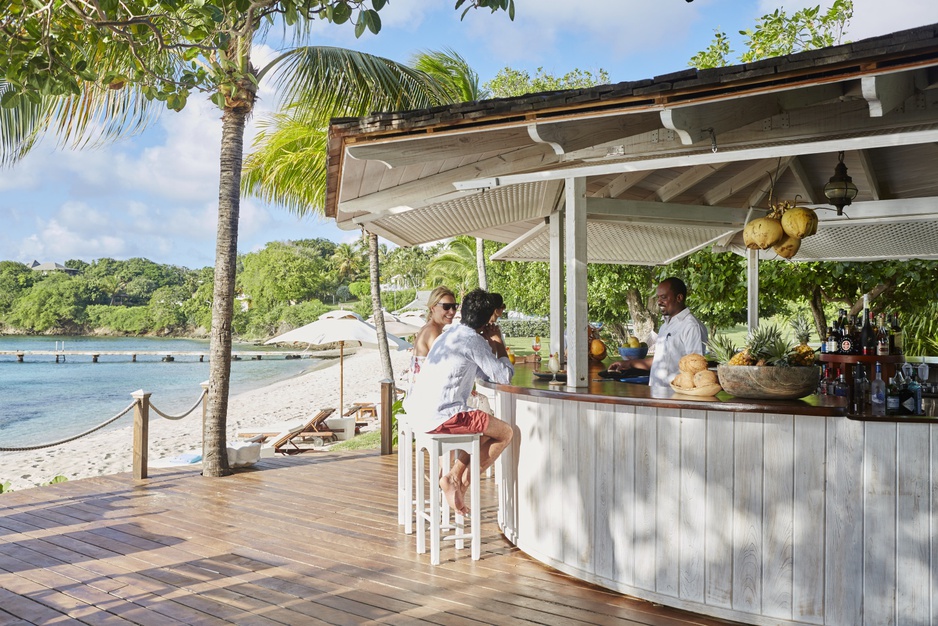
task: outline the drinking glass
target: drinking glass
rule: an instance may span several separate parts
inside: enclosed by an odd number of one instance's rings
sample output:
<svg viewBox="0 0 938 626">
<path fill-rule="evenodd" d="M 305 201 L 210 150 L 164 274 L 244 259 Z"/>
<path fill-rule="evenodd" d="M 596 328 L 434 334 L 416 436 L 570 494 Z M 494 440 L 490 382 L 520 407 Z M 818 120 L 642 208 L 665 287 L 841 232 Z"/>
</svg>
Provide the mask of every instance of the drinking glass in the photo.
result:
<svg viewBox="0 0 938 626">
<path fill-rule="evenodd" d="M 558 354 L 555 353 L 550 355 L 548 365 L 549 370 L 551 371 L 553 375 L 550 384 L 552 385 L 556 385 L 563 384 L 557 380 L 557 374 L 561 368 L 560 362 Z"/>
<path fill-rule="evenodd" d="M 534 352 L 536 361 L 540 360 L 539 350 L 541 349 L 541 345 L 539 336 L 536 336 L 532 343 L 532 349 Z"/>
</svg>

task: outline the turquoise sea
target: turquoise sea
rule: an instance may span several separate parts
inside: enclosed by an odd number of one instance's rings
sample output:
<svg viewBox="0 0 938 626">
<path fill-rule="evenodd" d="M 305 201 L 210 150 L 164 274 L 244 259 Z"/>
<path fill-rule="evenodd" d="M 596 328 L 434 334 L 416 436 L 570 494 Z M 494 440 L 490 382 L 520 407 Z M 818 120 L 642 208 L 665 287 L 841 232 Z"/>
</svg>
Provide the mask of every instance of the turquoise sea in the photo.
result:
<svg viewBox="0 0 938 626">
<path fill-rule="evenodd" d="M 77 434 L 112 417 L 132 402 L 131 393 L 139 388 L 152 393 L 151 402 L 166 413 L 180 413 L 191 407 L 201 392 L 200 383 L 209 379 L 209 360 L 200 363 L 195 356 L 177 357 L 174 362 L 163 362 L 160 356 L 137 356 L 137 362 L 131 362 L 131 356 L 101 356 L 96 364 L 89 356 L 70 356 L 63 362 L 55 363 L 55 356 L 29 356 L 20 364 L 14 356 L 0 355 L 0 446 L 24 446 L 53 441 Z M 57 346 L 66 350 L 137 351 L 208 351 L 208 341 L 188 339 L 0 336 L 0 350 L 55 350 Z M 280 356 L 267 359 L 233 361 L 231 369 L 231 393 L 235 394 L 298 375 L 314 367 L 318 361 L 313 359 L 286 360 Z M 237 343 L 232 350 L 267 350 L 276 353 L 276 348 Z M 116 421 L 113 427 L 127 426 L 133 421 L 130 414 Z"/>
</svg>

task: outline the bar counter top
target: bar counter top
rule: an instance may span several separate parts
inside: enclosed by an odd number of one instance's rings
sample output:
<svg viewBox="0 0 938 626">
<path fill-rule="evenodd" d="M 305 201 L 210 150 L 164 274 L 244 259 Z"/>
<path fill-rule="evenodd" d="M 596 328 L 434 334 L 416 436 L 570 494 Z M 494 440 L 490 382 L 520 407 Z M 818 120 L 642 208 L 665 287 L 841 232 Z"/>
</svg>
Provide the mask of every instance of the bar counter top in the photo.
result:
<svg viewBox="0 0 938 626">
<path fill-rule="evenodd" d="M 480 382 L 482 386 L 521 395 L 536 396 L 605 404 L 619 404 L 681 409 L 710 410 L 757 413 L 774 413 L 828 417 L 844 416 L 855 420 L 885 422 L 921 422 L 934 423 L 938 416 L 874 416 L 867 414 L 856 415 L 848 412 L 846 399 L 829 396 L 812 395 L 796 400 L 766 400 L 739 398 L 722 391 L 715 396 L 701 397 L 679 394 L 669 387 L 652 386 L 641 384 L 625 383 L 610 379 L 600 378 L 599 374 L 606 366 L 591 362 L 588 388 L 569 388 L 564 385 L 550 385 L 549 380 L 535 375 L 535 365 L 531 363 L 515 364 L 515 374 L 510 384 L 502 385 Z M 550 374 L 539 368 L 538 373 L 545 376 Z"/>
<path fill-rule="evenodd" d="M 619 382 L 615 380 L 600 378 L 599 373 L 604 370 L 604 366 L 590 362 L 589 384 L 588 388 L 569 388 L 564 385 L 551 385 L 548 380 L 535 376 L 535 365 L 528 363 L 517 363 L 511 384 L 505 385 L 493 385 L 489 383 L 478 383 L 483 386 L 516 394 L 607 404 L 620 404 L 682 409 L 810 415 L 826 417 L 846 416 L 846 402 L 841 398 L 813 395 L 797 400 L 761 400 L 737 398 L 725 392 L 709 397 L 698 397 L 676 393 L 672 388 Z"/>
</svg>

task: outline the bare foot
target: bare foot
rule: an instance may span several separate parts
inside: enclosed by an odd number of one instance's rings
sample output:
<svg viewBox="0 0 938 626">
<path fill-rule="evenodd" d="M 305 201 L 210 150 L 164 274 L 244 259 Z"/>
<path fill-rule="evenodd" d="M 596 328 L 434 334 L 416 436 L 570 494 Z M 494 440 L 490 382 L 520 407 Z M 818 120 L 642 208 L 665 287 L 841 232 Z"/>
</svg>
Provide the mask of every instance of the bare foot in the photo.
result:
<svg viewBox="0 0 938 626">
<path fill-rule="evenodd" d="M 440 487 L 444 494 L 451 509 L 458 513 L 465 515 L 469 513 L 468 509 L 465 505 L 463 494 L 457 487 L 457 484 L 448 474 L 441 477 L 439 482 Z"/>
</svg>

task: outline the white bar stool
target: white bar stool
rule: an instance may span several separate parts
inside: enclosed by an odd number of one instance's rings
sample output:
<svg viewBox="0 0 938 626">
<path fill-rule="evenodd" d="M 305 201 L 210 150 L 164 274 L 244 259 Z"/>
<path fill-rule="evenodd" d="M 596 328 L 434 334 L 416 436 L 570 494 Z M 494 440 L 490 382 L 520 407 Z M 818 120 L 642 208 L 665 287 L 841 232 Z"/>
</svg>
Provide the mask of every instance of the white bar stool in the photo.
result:
<svg viewBox="0 0 938 626">
<path fill-rule="evenodd" d="M 479 561 L 481 554 L 481 503 L 479 479 L 480 434 L 438 434 L 414 433 L 415 442 L 417 486 L 415 511 L 418 523 L 417 532 L 417 554 L 426 553 L 426 522 L 430 524 L 430 556 L 432 565 L 440 564 L 440 545 L 442 540 L 454 540 L 457 548 L 463 548 L 465 539 L 471 539 L 471 558 Z M 443 493 L 439 487 L 440 457 L 454 450 L 463 450 L 471 456 L 469 472 L 471 477 L 469 505 L 470 509 L 470 531 L 466 533 L 464 515 L 456 514 L 455 534 L 442 536 Z M 424 449 L 430 457 L 429 480 L 425 474 Z M 429 484 L 429 512 L 425 503 L 424 496 L 427 491 L 427 481 Z"/>
<path fill-rule="evenodd" d="M 397 415 L 398 449 L 398 516 L 400 525 L 404 525 L 406 534 L 413 534 L 414 500 L 414 442 L 413 429 L 403 412 Z"/>
</svg>

